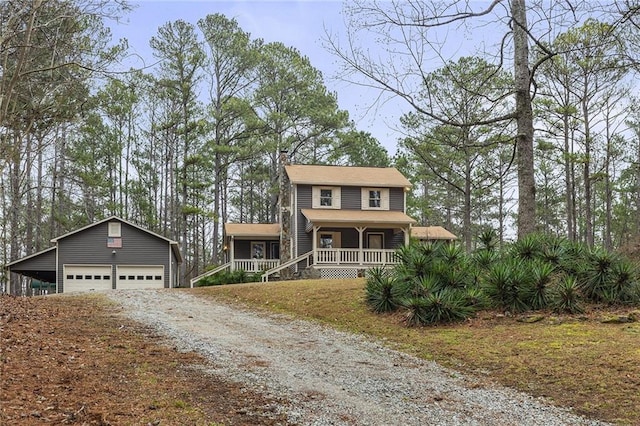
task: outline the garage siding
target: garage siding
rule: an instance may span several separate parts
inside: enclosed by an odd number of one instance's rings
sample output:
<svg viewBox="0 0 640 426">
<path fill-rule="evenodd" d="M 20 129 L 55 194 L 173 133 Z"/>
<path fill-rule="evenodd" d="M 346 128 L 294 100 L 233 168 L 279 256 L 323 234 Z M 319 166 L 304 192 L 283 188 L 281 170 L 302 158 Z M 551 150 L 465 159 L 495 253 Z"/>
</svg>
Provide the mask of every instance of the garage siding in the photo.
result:
<svg viewBox="0 0 640 426">
<path fill-rule="evenodd" d="M 121 228 L 122 248 L 107 247 L 108 229 L 110 220 L 62 238 L 58 242 L 58 254 L 57 276 L 61 278 L 59 284 L 58 292 L 64 292 L 64 286 L 63 265 L 68 264 L 76 265 L 81 264 L 110 264 L 112 268 L 112 277 L 115 277 L 115 265 L 160 265 L 164 266 L 163 287 L 168 287 L 170 270 L 169 261 L 170 250 L 168 241 L 122 222 Z M 114 278 L 112 285 L 112 289 L 116 282 Z"/>
</svg>

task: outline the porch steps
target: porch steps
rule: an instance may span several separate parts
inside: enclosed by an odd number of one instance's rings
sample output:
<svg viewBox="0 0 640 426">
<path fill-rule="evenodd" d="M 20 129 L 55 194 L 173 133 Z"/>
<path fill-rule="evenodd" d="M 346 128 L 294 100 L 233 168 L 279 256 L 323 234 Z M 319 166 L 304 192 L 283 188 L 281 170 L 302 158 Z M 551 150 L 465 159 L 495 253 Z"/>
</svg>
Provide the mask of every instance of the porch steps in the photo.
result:
<svg viewBox="0 0 640 426">
<path fill-rule="evenodd" d="M 309 252 L 283 263 L 278 266 L 268 270 L 263 274 L 261 278 L 262 282 L 268 282 L 270 276 L 285 269 L 305 260 L 307 261 L 307 266 L 310 266 L 309 259 L 313 253 L 313 251 L 309 251 Z"/>
<path fill-rule="evenodd" d="M 204 278 L 215 274 L 223 271 L 230 268 L 232 264 L 233 263 L 229 262 L 227 263 L 219 266 L 200 275 L 195 277 L 190 280 L 190 288 L 193 288 L 195 283 Z"/>
</svg>

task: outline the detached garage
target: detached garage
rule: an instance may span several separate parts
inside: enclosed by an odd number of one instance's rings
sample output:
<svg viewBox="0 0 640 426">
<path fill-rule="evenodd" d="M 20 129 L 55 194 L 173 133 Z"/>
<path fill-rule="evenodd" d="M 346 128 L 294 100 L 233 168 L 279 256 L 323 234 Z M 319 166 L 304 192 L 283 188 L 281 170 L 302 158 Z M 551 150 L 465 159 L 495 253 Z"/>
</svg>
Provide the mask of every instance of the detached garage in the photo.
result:
<svg viewBox="0 0 640 426">
<path fill-rule="evenodd" d="M 55 284 L 55 293 L 84 292 L 117 289 L 170 288 L 179 286 L 179 266 L 182 260 L 179 250 L 178 243 L 117 217 L 114 216 L 53 239 L 54 247 L 10 263 L 5 267 L 11 272 L 32 278 L 32 281 L 43 282 Z"/>
</svg>

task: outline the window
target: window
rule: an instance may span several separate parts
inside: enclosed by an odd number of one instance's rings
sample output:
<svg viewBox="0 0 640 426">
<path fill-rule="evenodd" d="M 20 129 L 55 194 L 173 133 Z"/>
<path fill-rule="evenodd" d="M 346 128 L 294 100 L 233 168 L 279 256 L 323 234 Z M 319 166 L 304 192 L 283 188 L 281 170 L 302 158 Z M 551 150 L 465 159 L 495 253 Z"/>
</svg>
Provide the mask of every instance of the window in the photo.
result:
<svg viewBox="0 0 640 426">
<path fill-rule="evenodd" d="M 389 188 L 362 188 L 362 210 L 389 210 Z"/>
<path fill-rule="evenodd" d="M 335 249 L 341 247 L 341 232 L 319 232 L 317 236 L 317 241 L 316 243 L 318 248 L 323 249 Z"/>
<path fill-rule="evenodd" d="M 121 237 L 121 223 L 119 222 L 109 222 L 108 227 L 108 237 Z"/>
<path fill-rule="evenodd" d="M 340 209 L 341 201 L 341 187 L 312 187 L 312 208 L 336 209 Z"/>
<path fill-rule="evenodd" d="M 321 189 L 320 192 L 320 205 L 323 206 L 331 207 L 332 205 L 332 190 L 330 189 Z"/>
<path fill-rule="evenodd" d="M 254 259 L 263 259 L 265 254 L 265 243 L 263 242 L 251 242 L 251 257 Z"/>
<path fill-rule="evenodd" d="M 369 192 L 368 203 L 370 208 L 380 208 L 381 206 L 381 191 L 379 190 L 369 190 Z"/>
<path fill-rule="evenodd" d="M 320 234 L 320 248 L 333 248 L 333 234 Z"/>
</svg>

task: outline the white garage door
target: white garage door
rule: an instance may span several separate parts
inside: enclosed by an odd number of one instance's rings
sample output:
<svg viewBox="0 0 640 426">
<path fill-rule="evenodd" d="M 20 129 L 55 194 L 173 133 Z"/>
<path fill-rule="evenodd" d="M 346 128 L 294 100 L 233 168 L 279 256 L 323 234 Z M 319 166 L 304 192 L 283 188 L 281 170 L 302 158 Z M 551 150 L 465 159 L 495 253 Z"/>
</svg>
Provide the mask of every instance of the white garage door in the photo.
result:
<svg viewBox="0 0 640 426">
<path fill-rule="evenodd" d="M 71 292 L 104 290 L 108 290 L 112 289 L 112 269 L 111 265 L 63 265 L 64 282 L 63 293 Z"/>
<path fill-rule="evenodd" d="M 164 288 L 164 268 L 162 265 L 150 266 L 117 265 L 116 268 L 116 289 L 132 289 L 155 288 Z"/>
</svg>

